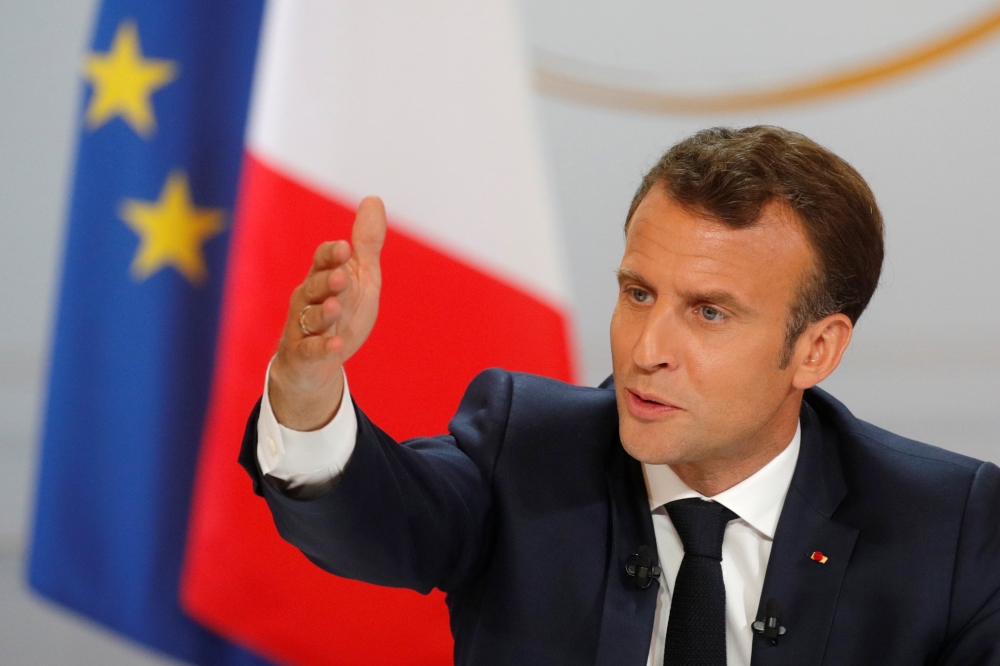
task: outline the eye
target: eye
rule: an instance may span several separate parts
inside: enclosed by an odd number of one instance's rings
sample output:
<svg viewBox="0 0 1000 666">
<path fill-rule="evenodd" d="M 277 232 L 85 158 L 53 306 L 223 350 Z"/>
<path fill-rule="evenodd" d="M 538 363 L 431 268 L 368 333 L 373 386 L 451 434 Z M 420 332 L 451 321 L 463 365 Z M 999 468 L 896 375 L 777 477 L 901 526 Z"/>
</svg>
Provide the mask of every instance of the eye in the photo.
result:
<svg viewBox="0 0 1000 666">
<path fill-rule="evenodd" d="M 723 320 L 725 317 L 724 313 L 720 310 L 712 306 L 704 305 L 706 306 L 700 306 L 699 311 L 703 318 L 708 321 L 714 322 Z"/>
<path fill-rule="evenodd" d="M 647 302 L 650 298 L 650 293 L 642 289 L 633 287 L 628 290 L 630 295 L 635 301 L 639 303 L 643 303 Z"/>
</svg>

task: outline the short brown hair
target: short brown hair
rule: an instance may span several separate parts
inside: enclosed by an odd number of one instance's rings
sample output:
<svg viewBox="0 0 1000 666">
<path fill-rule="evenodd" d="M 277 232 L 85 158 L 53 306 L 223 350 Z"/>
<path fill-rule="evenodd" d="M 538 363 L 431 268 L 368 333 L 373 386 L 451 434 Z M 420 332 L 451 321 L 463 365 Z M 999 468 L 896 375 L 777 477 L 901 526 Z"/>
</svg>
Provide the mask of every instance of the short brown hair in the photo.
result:
<svg viewBox="0 0 1000 666">
<path fill-rule="evenodd" d="M 773 126 L 762 125 L 738 129 L 719 127 L 703 130 L 671 147 L 645 176 L 632 201 L 625 224 L 625 233 L 637 206 L 654 185 L 662 184 L 671 198 L 692 211 L 718 220 L 732 228 L 743 228 L 755 224 L 766 204 L 783 201 L 798 217 L 817 256 L 816 272 L 803 283 L 798 297 L 792 305 L 781 362 L 783 368 L 790 362 L 794 343 L 809 324 L 835 313 L 843 313 L 855 324 L 878 286 L 884 254 L 884 223 L 872 191 L 859 173 L 843 159 L 801 134 Z"/>
</svg>

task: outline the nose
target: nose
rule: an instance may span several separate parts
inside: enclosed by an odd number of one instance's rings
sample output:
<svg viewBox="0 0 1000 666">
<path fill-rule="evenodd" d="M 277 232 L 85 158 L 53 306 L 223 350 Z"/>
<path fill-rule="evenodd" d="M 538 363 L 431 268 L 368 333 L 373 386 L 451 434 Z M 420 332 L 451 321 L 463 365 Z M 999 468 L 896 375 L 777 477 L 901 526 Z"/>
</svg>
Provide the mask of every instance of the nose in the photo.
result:
<svg viewBox="0 0 1000 666">
<path fill-rule="evenodd" d="M 639 336 L 632 349 L 632 361 L 640 368 L 649 372 L 659 369 L 674 369 L 677 364 L 676 348 L 678 323 L 673 312 L 667 308 L 653 308 L 646 320 Z"/>
</svg>

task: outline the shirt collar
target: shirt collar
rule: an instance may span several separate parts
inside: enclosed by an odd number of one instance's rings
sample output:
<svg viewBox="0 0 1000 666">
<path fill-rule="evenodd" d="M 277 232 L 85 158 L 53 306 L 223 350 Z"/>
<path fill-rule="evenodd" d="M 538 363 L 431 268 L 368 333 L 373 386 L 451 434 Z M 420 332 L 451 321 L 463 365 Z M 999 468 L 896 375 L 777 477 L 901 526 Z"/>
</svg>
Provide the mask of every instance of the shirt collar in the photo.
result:
<svg viewBox="0 0 1000 666">
<path fill-rule="evenodd" d="M 734 486 L 710 499 L 723 505 L 735 513 L 745 522 L 768 538 L 773 539 L 779 516 L 793 476 L 799 453 L 801 438 L 801 423 L 799 423 L 791 441 L 785 449 L 754 474 Z M 674 500 L 689 498 L 709 499 L 688 487 L 668 465 L 644 464 L 643 469 L 651 509 L 655 510 Z"/>
</svg>

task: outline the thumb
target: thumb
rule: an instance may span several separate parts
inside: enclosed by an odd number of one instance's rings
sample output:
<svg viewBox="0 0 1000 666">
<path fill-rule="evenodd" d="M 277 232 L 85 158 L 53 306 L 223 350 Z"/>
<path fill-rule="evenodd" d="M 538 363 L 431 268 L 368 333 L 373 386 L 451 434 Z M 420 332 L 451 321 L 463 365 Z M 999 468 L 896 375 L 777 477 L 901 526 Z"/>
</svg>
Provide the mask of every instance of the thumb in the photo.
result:
<svg viewBox="0 0 1000 666">
<path fill-rule="evenodd" d="M 360 266 L 377 270 L 379 263 L 379 256 L 385 240 L 387 224 L 384 206 L 380 198 L 369 195 L 359 205 L 352 232 L 352 240 L 355 256 Z"/>
</svg>

